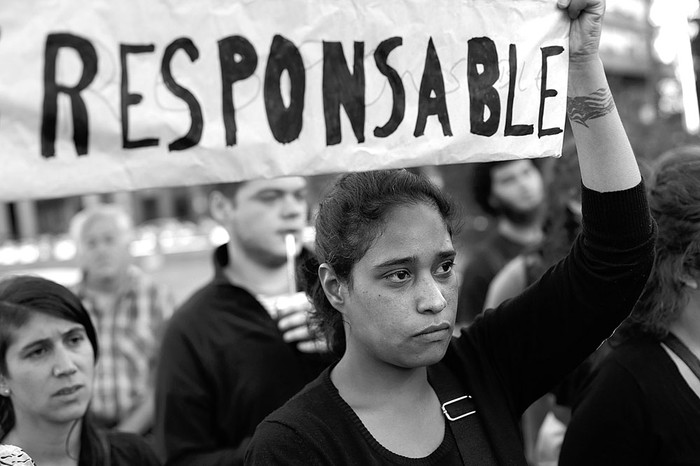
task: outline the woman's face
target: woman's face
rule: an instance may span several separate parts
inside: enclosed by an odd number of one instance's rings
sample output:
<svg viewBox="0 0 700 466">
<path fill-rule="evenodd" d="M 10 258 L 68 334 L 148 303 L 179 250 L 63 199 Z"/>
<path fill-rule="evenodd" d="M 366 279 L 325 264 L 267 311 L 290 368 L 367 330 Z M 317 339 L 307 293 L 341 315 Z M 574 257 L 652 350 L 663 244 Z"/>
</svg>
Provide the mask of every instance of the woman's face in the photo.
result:
<svg viewBox="0 0 700 466">
<path fill-rule="evenodd" d="M 40 313 L 35 312 L 26 324 L 13 331 L 14 340 L 9 346 L 6 354 L 7 374 L 0 377 L 0 387 L 9 388 L 17 422 L 34 423 L 65 423 L 82 417 L 86 411 L 91 397 L 94 365 L 94 351 L 83 326 L 77 323 Z"/>
<path fill-rule="evenodd" d="M 404 368 L 413 368 L 433 364 L 443 357 L 450 339 L 455 322 L 457 299 L 457 279 L 453 270 L 455 252 L 450 235 L 439 212 L 432 205 L 421 204 L 396 207 L 387 214 L 385 228 L 366 253 L 352 268 L 352 283 L 345 292 L 343 308 L 348 352 L 357 354 L 361 357 Z"/>
</svg>

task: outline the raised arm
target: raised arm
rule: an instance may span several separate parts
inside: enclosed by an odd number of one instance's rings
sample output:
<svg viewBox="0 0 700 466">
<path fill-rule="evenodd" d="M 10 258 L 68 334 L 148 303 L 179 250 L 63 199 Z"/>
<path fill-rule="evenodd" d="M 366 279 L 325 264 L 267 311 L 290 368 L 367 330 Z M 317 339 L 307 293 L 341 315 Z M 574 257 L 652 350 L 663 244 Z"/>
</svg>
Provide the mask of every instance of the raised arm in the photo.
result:
<svg viewBox="0 0 700 466">
<path fill-rule="evenodd" d="M 572 4 L 567 11 L 575 18 L 572 22 L 569 114 L 576 139 L 584 188 L 582 192 L 582 231 L 565 259 L 546 271 L 538 281 L 514 298 L 487 312 L 463 333 L 476 348 L 487 347 L 481 367 L 494 368 L 511 398 L 511 411 L 521 412 L 585 359 L 619 324 L 630 312 L 643 288 L 653 263 L 655 227 L 650 215 L 638 167 L 613 102 L 597 51 L 604 3 L 600 0 L 570 0 Z"/>
<path fill-rule="evenodd" d="M 558 0 L 558 7 L 566 10 L 572 20 L 570 36 L 570 57 L 567 111 L 575 139 L 579 158 L 582 181 L 586 187 L 599 192 L 619 191 L 635 186 L 641 181 L 639 169 L 613 100 L 598 51 L 605 4 L 605 0 Z"/>
</svg>

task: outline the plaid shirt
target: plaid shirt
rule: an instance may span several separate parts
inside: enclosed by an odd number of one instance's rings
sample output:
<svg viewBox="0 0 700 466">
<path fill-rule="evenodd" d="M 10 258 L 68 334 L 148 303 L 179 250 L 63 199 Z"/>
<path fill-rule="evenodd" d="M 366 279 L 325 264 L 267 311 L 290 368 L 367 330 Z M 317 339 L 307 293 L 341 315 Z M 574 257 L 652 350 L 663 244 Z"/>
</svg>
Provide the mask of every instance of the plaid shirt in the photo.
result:
<svg viewBox="0 0 700 466">
<path fill-rule="evenodd" d="M 146 392 L 153 384 L 160 343 L 165 324 L 172 314 L 174 307 L 172 296 L 162 288 L 154 284 L 149 277 L 136 267 L 129 268 L 127 282 L 115 299 L 114 309 L 100 309 L 94 293 L 87 289 L 83 283 L 79 284 L 76 292 L 89 312 L 96 330 L 100 352 L 95 372 L 91 410 L 99 422 L 110 427 L 115 425 L 127 416 L 140 405 Z"/>
</svg>

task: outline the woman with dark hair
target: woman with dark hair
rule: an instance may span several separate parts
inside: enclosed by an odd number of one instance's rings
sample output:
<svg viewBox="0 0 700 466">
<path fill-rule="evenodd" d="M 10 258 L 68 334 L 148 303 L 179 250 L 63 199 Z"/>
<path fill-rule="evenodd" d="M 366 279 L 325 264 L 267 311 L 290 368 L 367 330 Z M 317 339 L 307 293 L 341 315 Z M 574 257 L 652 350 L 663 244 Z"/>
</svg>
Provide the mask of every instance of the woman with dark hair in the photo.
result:
<svg viewBox="0 0 700 466">
<path fill-rule="evenodd" d="M 83 466 L 156 465 L 160 464 L 155 455 L 143 439 L 133 434 L 119 433 L 103 433 L 95 429 L 87 411 L 92 392 L 92 380 L 99 351 L 94 327 L 80 300 L 66 288 L 49 280 L 32 276 L 17 276 L 0 281 L 0 443 L 19 446 L 39 465 L 76 465 Z"/>
<path fill-rule="evenodd" d="M 610 340 L 607 356 L 598 365 L 574 411 L 562 448 L 560 465 L 700 465 L 700 145 L 671 151 L 660 157 L 652 175 L 648 195 L 651 212 L 658 225 L 658 236 L 654 268 L 639 301 L 632 312 Z"/>
<path fill-rule="evenodd" d="M 598 0 L 560 0 L 558 4 L 573 19 L 570 38 L 569 114 L 577 144 L 582 184 L 583 229 L 567 257 L 545 272 L 541 279 L 515 298 L 483 314 L 453 339 L 457 302 L 457 278 L 453 268 L 456 254 L 453 246 L 454 212 L 441 192 L 428 181 L 402 170 L 344 174 L 320 203 L 316 221 L 316 274 L 309 287 L 319 322 L 339 360 L 259 425 L 246 453 L 247 465 L 401 465 L 525 464 L 519 419 L 526 407 L 548 391 L 600 344 L 629 313 L 644 285 L 653 261 L 654 226 L 647 206 L 638 166 L 612 101 L 597 50 L 604 3 Z"/>
</svg>

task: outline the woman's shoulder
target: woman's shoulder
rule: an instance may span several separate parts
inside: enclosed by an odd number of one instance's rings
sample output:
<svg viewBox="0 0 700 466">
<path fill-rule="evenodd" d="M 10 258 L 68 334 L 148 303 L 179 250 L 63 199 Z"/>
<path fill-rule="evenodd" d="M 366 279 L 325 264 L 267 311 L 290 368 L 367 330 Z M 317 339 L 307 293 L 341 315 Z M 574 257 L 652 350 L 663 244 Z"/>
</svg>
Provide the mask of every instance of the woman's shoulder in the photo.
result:
<svg viewBox="0 0 700 466">
<path fill-rule="evenodd" d="M 347 438 L 351 423 L 343 412 L 343 404 L 338 402 L 335 396 L 339 396 L 329 377 L 329 369 L 327 369 L 314 380 L 282 406 L 266 417 L 257 427 L 247 452 L 246 464 L 262 465 L 277 464 L 283 460 L 287 464 L 334 464 L 335 460 L 328 460 L 331 456 L 335 457 L 337 446 L 335 441 L 338 437 Z"/>
<path fill-rule="evenodd" d="M 150 444 L 142 436 L 131 433 L 113 431 L 106 434 L 107 441 L 110 448 L 111 466 L 130 466 L 134 465 L 153 466 L 159 466 L 161 463 Z"/>
<path fill-rule="evenodd" d="M 637 386 L 650 388 L 648 387 L 656 386 L 659 381 L 667 380 L 675 370 L 672 361 L 666 354 L 657 340 L 649 337 L 643 337 L 632 339 L 612 345 L 605 355 L 598 360 L 592 381 L 613 386 L 619 386 L 621 378 L 628 380 Z"/>
<path fill-rule="evenodd" d="M 299 423 L 308 422 L 309 418 L 318 417 L 325 417 L 329 410 L 336 408 L 337 404 L 335 399 L 337 392 L 330 379 L 330 366 L 321 372 L 318 377 L 309 383 L 301 390 L 281 407 L 271 413 L 265 420 L 274 423 L 292 426 Z"/>
</svg>

